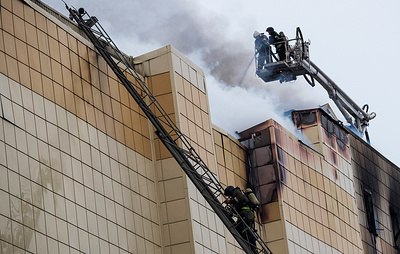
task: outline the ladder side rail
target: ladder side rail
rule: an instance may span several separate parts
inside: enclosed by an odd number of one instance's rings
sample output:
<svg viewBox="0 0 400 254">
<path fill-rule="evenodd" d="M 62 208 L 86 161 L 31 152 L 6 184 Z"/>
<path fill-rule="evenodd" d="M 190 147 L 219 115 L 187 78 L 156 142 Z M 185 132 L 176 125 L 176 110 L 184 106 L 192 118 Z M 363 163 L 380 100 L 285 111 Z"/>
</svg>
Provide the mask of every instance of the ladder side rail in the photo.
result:
<svg viewBox="0 0 400 254">
<path fill-rule="evenodd" d="M 175 125 L 173 121 L 165 111 L 153 95 L 148 87 L 126 58 L 125 54 L 121 52 L 102 27 L 97 21 L 93 26 L 97 29 L 97 31 L 93 28 L 86 26 L 82 17 L 76 14 L 76 19 L 80 20 L 79 24 L 91 41 L 98 41 L 100 47 L 96 47 L 99 51 L 99 52 L 103 57 L 129 92 L 152 123 L 158 129 L 164 129 L 163 132 L 166 133 L 165 128 L 160 123 L 160 117 L 158 121 L 151 115 L 155 115 L 149 107 L 141 97 L 141 95 L 148 96 L 152 104 L 154 104 L 155 108 L 162 117 L 161 121 L 170 128 L 178 136 L 184 147 L 188 148 L 193 157 L 199 158 L 198 161 L 202 161 L 194 149 L 190 149 L 191 147 L 190 143 Z M 110 56 L 110 51 L 113 57 L 116 58 L 127 67 L 126 69 L 132 76 L 139 85 L 132 84 L 120 70 L 114 61 Z M 214 174 L 210 171 L 206 170 L 211 180 L 213 181 L 208 184 L 213 185 L 222 190 L 222 187 L 217 180 Z M 140 90 L 140 95 L 136 90 L 132 88 L 132 86 Z M 101 40 L 93 34 L 100 34 Z M 86 13 L 86 14 L 90 19 L 90 16 Z M 165 137 L 171 137 L 169 135 Z"/>
<path fill-rule="evenodd" d="M 228 216 L 226 210 L 218 200 L 216 201 L 212 193 L 209 192 L 209 188 L 203 185 L 198 174 L 191 170 L 189 165 L 185 162 L 184 158 L 180 157 L 179 153 L 177 154 L 174 146 L 167 142 L 165 138 L 160 138 L 164 144 L 171 153 L 172 154 L 191 180 L 192 182 L 212 208 L 217 215 L 228 229 L 234 237 L 245 252 L 249 254 L 253 254 L 257 253 L 268 254 L 272 253 L 268 248 L 263 240 L 254 232 L 252 232 L 256 238 L 256 242 L 261 246 L 261 249 L 257 249 L 255 253 L 254 249 L 251 247 L 251 243 L 245 239 L 243 237 L 235 227 L 236 222 L 234 221 L 232 217 Z M 233 208 L 233 217 L 245 224 L 245 223 L 238 213 Z M 249 225 L 246 226 L 250 229 L 252 228 Z"/>
<path fill-rule="evenodd" d="M 191 160 L 180 150 L 182 150 L 171 137 L 164 127 L 139 94 L 133 87 L 131 83 L 121 71 L 117 64 L 114 61 L 106 48 L 94 34 L 91 28 L 85 25 L 83 18 L 74 10 L 68 8 L 72 16 L 92 42 L 100 53 L 135 100 L 157 130 L 157 135 L 168 149 L 185 172 L 224 223 L 243 249 L 248 253 L 255 253 L 251 247 L 249 242 L 244 239 L 239 233 L 235 227 L 231 217 L 226 214 L 226 210 L 211 190 L 210 185 L 216 185 L 215 189 L 222 196 L 222 187 L 214 174 L 208 168 L 188 142 L 173 123 L 171 119 L 167 120 L 179 135 L 190 149 L 188 150 L 195 160 Z M 154 99 L 155 104 L 159 106 L 159 110 L 163 117 L 169 117 L 158 102 L 152 95 L 150 91 L 135 71 L 131 74 L 145 89 L 146 95 Z M 271 252 L 266 245 L 252 228 L 247 225 L 248 228 L 256 238 L 257 242 L 261 247 L 260 252 L 256 251 L 256 253 L 264 253 L 269 254 Z M 122 61 L 127 67 L 131 67 L 129 63 L 109 37 L 105 37 L 110 46 L 115 49 Z M 207 184 L 205 180 L 194 168 L 197 163 L 211 181 Z M 237 211 L 233 210 L 235 216 L 240 220 L 242 220 Z M 129 68 L 130 73 L 134 68 Z M 105 29 L 100 28 L 100 32 Z"/>
</svg>

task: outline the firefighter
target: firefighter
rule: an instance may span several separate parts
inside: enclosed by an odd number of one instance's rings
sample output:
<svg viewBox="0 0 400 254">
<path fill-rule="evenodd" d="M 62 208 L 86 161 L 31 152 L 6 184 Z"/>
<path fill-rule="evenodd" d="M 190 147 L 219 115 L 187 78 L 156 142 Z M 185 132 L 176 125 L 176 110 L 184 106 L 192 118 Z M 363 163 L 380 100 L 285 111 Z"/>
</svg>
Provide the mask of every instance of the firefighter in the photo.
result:
<svg viewBox="0 0 400 254">
<path fill-rule="evenodd" d="M 255 50 L 257 57 L 257 71 L 263 69 L 264 65 L 269 63 L 271 59 L 270 52 L 270 44 L 269 44 L 267 36 L 262 33 L 258 33 L 260 32 L 256 31 L 252 34 L 255 40 Z"/>
<path fill-rule="evenodd" d="M 243 191 L 239 187 L 227 186 L 225 189 L 224 194 L 227 198 L 224 203 L 232 205 L 239 214 L 242 219 L 238 219 L 236 223 L 236 227 L 239 232 L 242 236 L 245 239 L 251 243 L 253 248 L 256 248 L 256 240 L 254 236 L 250 230 L 249 232 L 249 227 L 255 231 L 255 218 L 253 209 L 255 207 Z"/>
<path fill-rule="evenodd" d="M 278 55 L 279 61 L 285 61 L 286 57 L 286 53 L 285 42 L 284 38 L 283 38 L 275 31 L 273 27 L 268 27 L 266 30 L 266 31 L 269 35 L 269 42 L 271 45 L 275 45 L 276 51 L 276 52 Z"/>
</svg>

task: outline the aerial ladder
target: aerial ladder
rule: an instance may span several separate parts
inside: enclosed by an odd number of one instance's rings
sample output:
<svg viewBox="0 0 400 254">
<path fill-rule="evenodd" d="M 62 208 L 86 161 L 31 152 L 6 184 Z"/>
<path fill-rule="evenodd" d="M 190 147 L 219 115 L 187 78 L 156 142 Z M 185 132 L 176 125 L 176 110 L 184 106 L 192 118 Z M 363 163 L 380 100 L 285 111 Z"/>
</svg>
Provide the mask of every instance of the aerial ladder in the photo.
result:
<svg viewBox="0 0 400 254">
<path fill-rule="evenodd" d="M 368 143 L 370 142 L 368 133 L 366 128 L 369 126 L 369 121 L 373 119 L 377 115 L 373 112 L 368 114 L 369 107 L 366 103 L 363 107 L 359 107 L 345 92 L 315 64 L 309 59 L 309 48 L 310 42 L 305 42 L 301 30 L 297 26 L 296 33 L 296 38 L 288 40 L 286 37 L 281 41 L 275 44 L 280 43 L 285 47 L 285 59 L 278 59 L 275 54 L 270 51 L 269 59 L 261 67 L 257 67 L 256 73 L 263 81 L 268 82 L 279 80 L 281 83 L 296 80 L 298 76 L 304 76 L 305 80 L 313 87 L 315 86 L 315 80 L 327 91 L 329 98 L 333 100 L 339 110 L 343 115 L 352 130 L 360 136 L 364 134 Z M 259 55 L 256 51 L 255 58 L 257 63 Z"/>
<path fill-rule="evenodd" d="M 146 83 L 133 66 L 128 56 L 121 52 L 102 27 L 95 16 L 91 16 L 82 8 L 76 9 L 65 5 L 70 15 L 70 19 L 75 21 L 88 38 L 93 44 L 98 52 L 104 59 L 155 128 L 155 133 L 172 155 L 180 166 L 233 236 L 246 254 L 273 254 L 266 244 L 251 225 L 247 225 L 243 219 L 233 206 L 227 204 L 223 204 L 219 199 L 225 199 L 223 187 L 215 176 L 199 156 L 195 149 L 191 146 L 187 137 L 182 133 L 152 94 Z M 240 233 L 237 228 L 238 223 L 245 226 L 248 238 Z M 127 75 L 134 78 L 132 80 L 128 79 Z"/>
</svg>

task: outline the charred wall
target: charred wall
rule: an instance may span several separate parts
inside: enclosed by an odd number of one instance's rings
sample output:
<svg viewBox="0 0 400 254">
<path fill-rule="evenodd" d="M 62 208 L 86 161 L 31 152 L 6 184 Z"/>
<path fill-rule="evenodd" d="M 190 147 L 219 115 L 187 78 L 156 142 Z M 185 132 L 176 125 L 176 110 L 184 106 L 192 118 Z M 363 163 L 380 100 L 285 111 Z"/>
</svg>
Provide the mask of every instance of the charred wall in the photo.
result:
<svg viewBox="0 0 400 254">
<path fill-rule="evenodd" d="M 364 250 L 364 253 L 383 253 L 388 254 L 395 253 L 399 253 L 400 242 L 399 237 L 400 233 L 399 229 L 400 193 L 400 169 L 395 165 L 389 161 L 367 143 L 355 136 L 351 136 L 350 140 L 352 156 L 352 168 L 354 173 L 357 204 L 359 212 L 359 220 Z"/>
</svg>

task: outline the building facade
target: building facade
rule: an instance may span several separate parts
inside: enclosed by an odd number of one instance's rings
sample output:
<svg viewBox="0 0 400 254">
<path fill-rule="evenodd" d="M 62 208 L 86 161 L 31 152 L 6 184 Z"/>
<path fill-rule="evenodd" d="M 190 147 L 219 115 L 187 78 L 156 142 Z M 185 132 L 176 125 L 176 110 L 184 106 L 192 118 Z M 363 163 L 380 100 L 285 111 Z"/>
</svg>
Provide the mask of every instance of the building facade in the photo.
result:
<svg viewBox="0 0 400 254">
<path fill-rule="evenodd" d="M 21 0 L 0 0 L 0 249 L 2 253 L 242 253 L 240 247 L 155 134 L 151 124 L 101 56 L 96 53 L 93 46 L 70 20 L 39 1 Z M 166 46 L 132 59 L 135 67 L 160 103 L 223 186 L 232 185 L 242 187 L 253 186 L 262 204 L 258 214 L 257 230 L 274 253 L 396 253 L 395 247 L 400 245 L 399 169 L 361 139 L 350 133 L 321 109 L 293 112 L 293 119 L 307 145 L 272 119 L 241 132 L 239 141 L 211 123 L 204 72 L 172 46 Z"/>
</svg>

